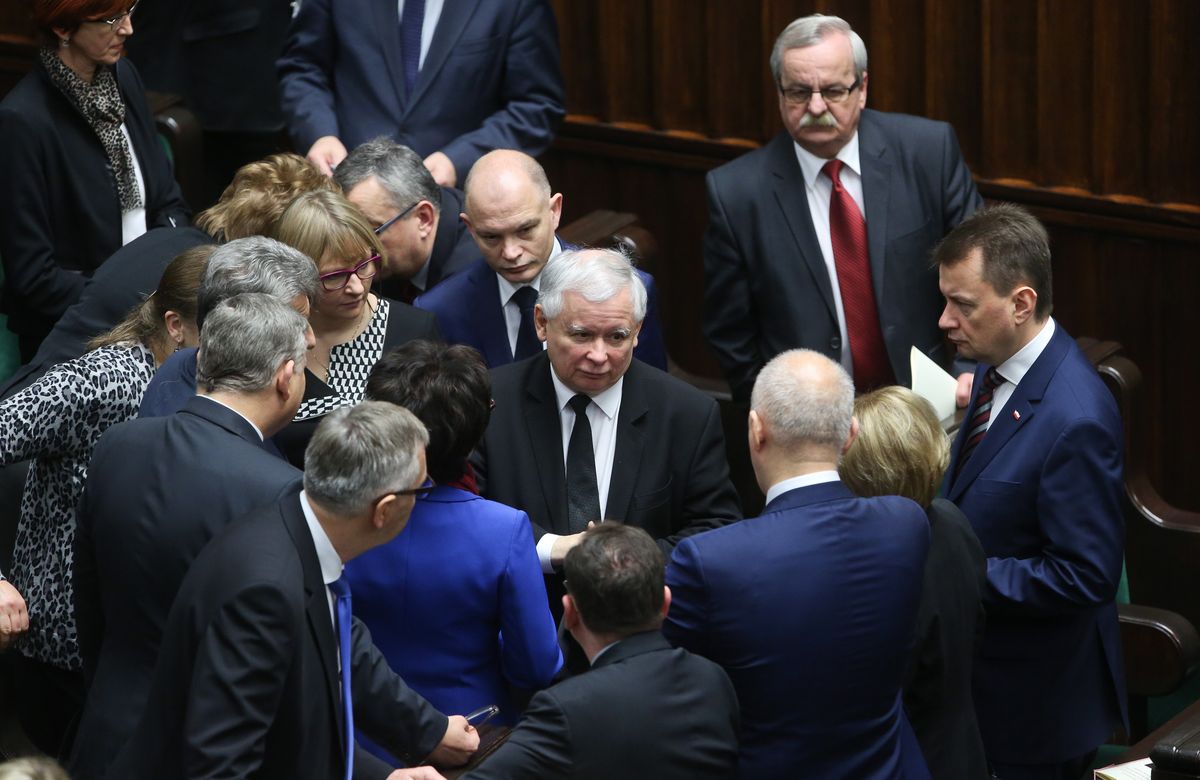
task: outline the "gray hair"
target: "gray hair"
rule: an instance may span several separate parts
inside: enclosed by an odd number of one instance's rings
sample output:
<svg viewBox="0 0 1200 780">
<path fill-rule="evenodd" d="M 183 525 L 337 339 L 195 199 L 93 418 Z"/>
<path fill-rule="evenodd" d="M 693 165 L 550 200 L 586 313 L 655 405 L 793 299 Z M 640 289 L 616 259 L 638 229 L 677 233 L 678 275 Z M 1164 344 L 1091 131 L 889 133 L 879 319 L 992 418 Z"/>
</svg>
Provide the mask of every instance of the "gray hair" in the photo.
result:
<svg viewBox="0 0 1200 780">
<path fill-rule="evenodd" d="M 428 433 L 421 421 L 404 407 L 381 401 L 364 401 L 356 406 L 337 409 L 324 417 L 310 440 L 305 453 L 304 490 L 318 503 L 341 516 L 356 516 L 368 510 L 373 503 L 388 493 L 409 488 L 419 475 L 420 465 L 417 453 L 428 445 Z"/>
<path fill-rule="evenodd" d="M 290 360 L 295 361 L 295 371 L 302 371 L 307 345 L 306 336 L 308 325 L 307 319 L 288 304 L 271 295 L 260 293 L 243 293 L 222 301 L 209 314 L 201 330 L 196 373 L 196 386 L 206 392 L 227 391 L 239 393 L 253 393 L 269 387 L 281 365 Z"/>
<path fill-rule="evenodd" d="M 759 373 L 751 393 L 751 408 L 761 416 L 781 447 L 793 450 L 807 444 L 841 447 L 848 438 L 853 417 L 854 391 L 853 381 L 841 365 L 818 352 L 804 349 L 794 349 L 778 354 Z M 797 361 L 804 361 L 807 366 L 798 366 Z"/>
<path fill-rule="evenodd" d="M 357 146 L 335 169 L 334 179 L 347 195 L 353 188 L 370 178 L 374 177 L 388 194 L 393 208 L 400 210 L 423 200 L 431 203 L 440 214 L 441 202 L 441 190 L 418 154 L 408 147 L 398 144 L 384 135 Z"/>
<path fill-rule="evenodd" d="M 318 271 L 313 260 L 297 250 L 273 239 L 260 236 L 253 236 L 234 240 L 216 248 L 210 257 L 204 278 L 199 288 L 196 321 L 201 328 L 207 316 L 219 302 L 237 295 L 248 293 L 261 293 L 270 295 L 289 305 L 299 296 L 304 295 L 312 304 L 319 291 Z"/>
<path fill-rule="evenodd" d="M 780 70 L 783 57 L 786 51 L 815 45 L 823 41 L 830 32 L 842 32 L 849 38 L 852 48 L 856 79 L 861 79 L 868 66 L 867 49 L 862 39 L 845 20 L 833 15 L 814 14 L 793 20 L 777 37 L 770 56 L 770 68 L 777 85 L 782 84 Z"/>
<path fill-rule="evenodd" d="M 634 323 L 644 321 L 647 305 L 647 290 L 628 256 L 616 249 L 581 249 L 564 251 L 549 261 L 540 275 L 540 290 L 538 301 L 545 316 L 550 320 L 562 312 L 564 292 L 575 292 L 594 304 L 606 301 L 628 288 L 631 295 Z"/>
</svg>

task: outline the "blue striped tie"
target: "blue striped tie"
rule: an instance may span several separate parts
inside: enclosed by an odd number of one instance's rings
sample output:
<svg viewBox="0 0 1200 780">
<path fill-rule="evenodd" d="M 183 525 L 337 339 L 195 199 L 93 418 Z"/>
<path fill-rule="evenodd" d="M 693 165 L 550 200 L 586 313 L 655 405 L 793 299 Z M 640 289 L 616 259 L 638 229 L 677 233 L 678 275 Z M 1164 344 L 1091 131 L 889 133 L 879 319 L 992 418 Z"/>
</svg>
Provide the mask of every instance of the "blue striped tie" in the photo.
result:
<svg viewBox="0 0 1200 780">
<path fill-rule="evenodd" d="M 961 472 L 964 465 L 983 438 L 987 430 L 991 412 L 994 390 L 1005 381 L 995 367 L 991 367 L 986 373 L 983 386 L 977 396 L 973 416 L 970 421 L 967 437 L 961 451 L 957 465 L 956 475 Z"/>
</svg>

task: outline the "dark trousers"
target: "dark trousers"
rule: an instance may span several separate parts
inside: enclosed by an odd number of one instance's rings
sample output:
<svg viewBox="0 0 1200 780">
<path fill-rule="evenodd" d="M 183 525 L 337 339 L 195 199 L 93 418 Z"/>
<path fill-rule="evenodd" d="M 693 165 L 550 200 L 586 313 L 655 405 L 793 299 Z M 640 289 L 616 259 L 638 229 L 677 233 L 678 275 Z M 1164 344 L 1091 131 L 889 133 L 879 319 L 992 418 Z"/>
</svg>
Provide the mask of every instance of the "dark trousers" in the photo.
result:
<svg viewBox="0 0 1200 780">
<path fill-rule="evenodd" d="M 44 753 L 65 760 L 69 753 L 82 708 L 85 692 L 85 684 L 81 673 L 68 671 L 22 656 L 18 653 L 10 653 L 8 660 L 11 673 L 9 683 L 13 707 L 20 726 L 31 742 Z"/>
<path fill-rule="evenodd" d="M 993 778 L 1000 780 L 1081 780 L 1092 777 L 1091 765 L 1098 751 L 1093 750 L 1084 755 L 1059 764 L 1038 764 L 1034 765 L 990 763 Z"/>
</svg>

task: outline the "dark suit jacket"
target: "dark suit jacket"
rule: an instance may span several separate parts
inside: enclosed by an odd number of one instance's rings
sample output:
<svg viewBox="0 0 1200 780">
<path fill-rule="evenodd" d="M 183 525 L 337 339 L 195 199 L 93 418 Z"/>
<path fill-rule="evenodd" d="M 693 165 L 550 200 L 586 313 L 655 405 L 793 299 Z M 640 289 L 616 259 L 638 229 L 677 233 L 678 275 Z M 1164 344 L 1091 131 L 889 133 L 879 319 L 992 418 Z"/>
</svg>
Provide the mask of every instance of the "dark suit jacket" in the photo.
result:
<svg viewBox="0 0 1200 780">
<path fill-rule="evenodd" d="M 741 516 L 737 495 L 729 479 L 719 412 L 716 403 L 703 393 L 661 371 L 634 360 L 625 374 L 606 517 L 645 529 L 667 553 L 683 537 L 736 520 Z M 481 495 L 527 512 L 533 525 L 535 541 L 545 533 L 569 534 L 562 434 L 548 355 L 544 354 L 494 370 L 492 391 L 496 407 L 474 461 Z"/>
<path fill-rule="evenodd" d="M 776 354 L 797 347 L 814 349 L 839 362 L 842 348 L 831 284 L 810 215 L 804 183 L 791 136 L 783 132 L 766 145 L 707 174 L 710 221 L 704 242 L 706 289 L 704 330 L 728 377 L 736 398 L 748 399 L 757 371 Z M 932 246 L 982 204 L 949 125 L 909 116 L 864 110 L 860 120 L 859 139 L 870 262 L 883 337 L 897 382 L 909 384 L 909 349 L 915 345 L 944 367 L 951 361 L 936 323 L 944 303 L 939 291 L 937 270 L 929 265 Z"/>
<path fill-rule="evenodd" d="M 463 271 L 418 298 L 414 305 L 435 313 L 440 328 L 449 343 L 468 345 L 480 351 L 489 367 L 494 368 L 514 362 L 504 313 L 499 301 L 499 286 L 495 273 L 476 252 L 476 261 Z M 647 288 L 647 309 L 634 354 L 639 360 L 662 370 L 667 370 L 667 357 L 658 310 L 658 294 L 652 275 L 638 269 L 638 274 Z M 563 250 L 579 248 L 563 242 Z"/>
<path fill-rule="evenodd" d="M 195 228 L 155 228 L 119 249 L 106 261 L 86 283 L 78 301 L 67 309 L 43 341 L 33 358 L 19 369 L 0 389 L 0 398 L 6 398 L 34 382 L 53 366 L 80 356 L 87 351 L 87 342 L 92 338 L 111 329 L 123 319 L 130 309 L 155 290 L 165 267 L 179 254 L 186 250 L 213 241 L 208 235 Z"/>
<path fill-rule="evenodd" d="M 75 562 L 77 623 L 90 687 L 74 749 L 72 770 L 76 778 L 100 778 L 133 731 L 144 708 L 172 602 L 191 563 L 212 537 L 250 510 L 276 501 L 284 490 L 299 483 L 302 473 L 264 450 L 252 425 L 233 411 L 204 397 L 193 396 L 179 413 L 166 417 L 132 420 L 109 429 L 96 447 L 80 507 Z"/>
<path fill-rule="evenodd" d="M 405 94 L 397 3 L 356 0 L 304 0 L 291 24 L 288 42 L 278 64 L 284 108 L 296 146 L 303 154 L 319 136 L 338 136 L 348 150 L 379 135 L 389 136 L 424 156 L 440 150 L 452 160 L 460 182 L 479 156 L 496 148 L 516 148 L 536 156 L 548 147 L 564 111 L 556 22 L 546 0 L 462 0 L 445 4 L 412 96 Z"/>
<path fill-rule="evenodd" d="M 169 618 L 146 709 L 136 731 L 113 766 L 109 777 L 165 779 L 189 777 L 340 778 L 345 774 L 345 729 L 340 694 L 336 643 L 327 595 L 314 545 L 296 491 L 291 491 L 273 505 L 258 510 L 225 530 L 198 556 L 182 583 Z M 448 721 L 389 669 L 360 622 L 354 621 L 350 663 L 355 724 L 395 753 L 415 762 L 432 752 L 444 734 Z M 355 778 L 384 777 L 389 770 L 363 750 L 355 754 Z"/>
<path fill-rule="evenodd" d="M 630 636 L 601 653 L 592 669 L 535 695 L 520 725 L 497 751 L 467 777 L 476 780 L 492 778 L 566 778 L 586 780 L 679 778 L 723 780 L 733 777 L 737 757 L 738 707 L 733 688 L 721 667 L 683 650 L 671 648 L 658 631 Z"/>
<path fill-rule="evenodd" d="M 676 547 L 666 574 L 674 598 L 663 631 L 670 641 L 723 665 L 733 682 L 741 706 L 742 728 L 738 775 L 743 778 L 904 779 L 929 777 L 918 745 L 901 706 L 901 689 L 907 650 L 912 640 L 929 537 L 925 512 L 913 502 L 899 497 L 857 498 L 837 481 L 793 489 L 775 498 L 760 517 L 685 539 Z"/>
<path fill-rule="evenodd" d="M 987 556 L 987 625 L 982 653 L 975 666 L 975 704 L 988 758 L 1001 763 L 1059 763 L 1083 755 L 1101 744 L 1125 717 L 1125 689 L 1115 597 L 1121 573 L 1125 534 L 1121 507 L 1123 462 L 1122 426 L 1114 399 L 1066 331 L 1058 324 L 1052 339 L 1001 409 L 992 408 L 992 426 L 956 476 L 966 426 L 956 439 L 943 491 L 969 518 Z M 979 365 L 974 386 L 980 388 L 988 366 Z M 974 397 L 965 419 L 974 415 Z"/>
<path fill-rule="evenodd" d="M 425 291 L 429 290 L 446 278 L 466 268 L 479 257 L 479 251 L 469 231 L 459 216 L 464 210 L 463 193 L 457 189 L 442 187 L 439 220 L 430 257 L 425 282 Z M 396 277 L 381 280 L 377 286 L 380 295 L 402 301 L 407 281 Z"/>
<path fill-rule="evenodd" d="M 924 571 L 922 593 L 917 617 L 916 640 L 909 658 L 904 687 L 904 706 L 934 780 L 987 780 L 989 773 L 970 690 L 974 659 L 982 643 L 985 620 L 982 598 L 986 585 L 986 562 L 982 548 L 965 515 L 952 503 L 938 497 L 927 509 L 931 541 Z"/>
<path fill-rule="evenodd" d="M 0 103 L 0 148 L 5 149 L 6 173 L 0 192 L 0 251 L 5 273 L 3 301 L 9 315 L 9 328 L 21 337 L 23 359 L 30 359 L 59 316 L 80 297 L 86 278 L 122 246 L 122 218 L 109 162 L 97 135 L 52 82 L 39 62 Z M 116 67 L 117 81 L 126 106 L 125 122 L 144 180 L 147 227 L 186 225 L 191 214 L 174 179 L 171 165 L 158 138 L 139 74 L 129 61 L 120 60 Z"/>
</svg>

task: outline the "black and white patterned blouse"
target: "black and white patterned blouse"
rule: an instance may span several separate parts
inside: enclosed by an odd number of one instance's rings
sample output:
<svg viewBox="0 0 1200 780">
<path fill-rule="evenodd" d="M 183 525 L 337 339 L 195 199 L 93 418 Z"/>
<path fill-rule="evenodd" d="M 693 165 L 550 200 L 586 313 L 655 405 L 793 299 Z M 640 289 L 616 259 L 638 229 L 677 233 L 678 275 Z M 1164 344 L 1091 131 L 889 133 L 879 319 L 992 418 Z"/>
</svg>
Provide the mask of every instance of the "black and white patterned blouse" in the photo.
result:
<svg viewBox="0 0 1200 780">
<path fill-rule="evenodd" d="M 99 348 L 53 368 L 33 384 L 0 404 L 0 462 L 9 463 L 32 459 L 21 505 L 21 515 L 14 547 L 12 569 L 6 575 L 27 602 L 31 628 L 18 647 L 25 656 L 65 669 L 78 671 L 82 666 L 75 623 L 72 575 L 75 528 L 75 508 L 83 490 L 88 463 L 101 434 L 115 424 L 133 418 L 156 366 L 153 354 L 141 344 L 122 344 Z"/>
</svg>

